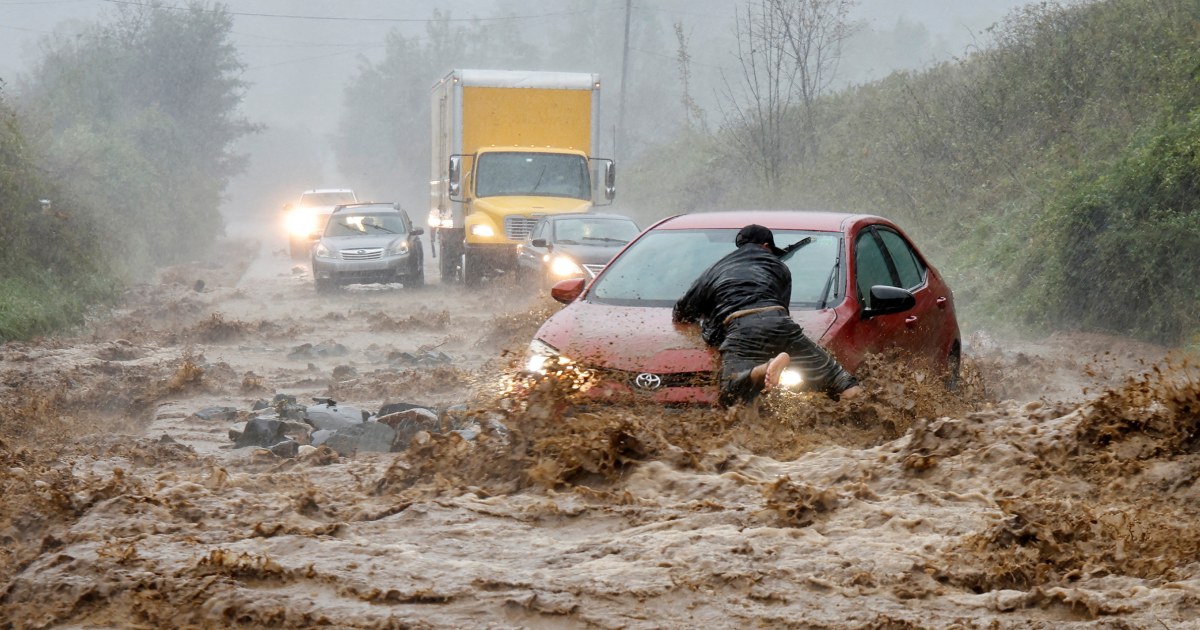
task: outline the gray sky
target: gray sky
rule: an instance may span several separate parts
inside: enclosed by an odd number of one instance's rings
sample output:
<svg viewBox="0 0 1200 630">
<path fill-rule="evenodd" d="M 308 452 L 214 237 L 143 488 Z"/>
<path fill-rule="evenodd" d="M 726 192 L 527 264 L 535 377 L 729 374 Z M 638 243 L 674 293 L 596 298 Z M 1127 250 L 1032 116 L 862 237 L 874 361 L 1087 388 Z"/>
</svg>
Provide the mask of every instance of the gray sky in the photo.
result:
<svg viewBox="0 0 1200 630">
<path fill-rule="evenodd" d="M 225 3 L 235 15 L 234 38 L 247 69 L 243 78 L 250 84 L 242 109 L 250 119 L 291 134 L 308 134 L 319 145 L 336 129 L 344 87 L 358 67 L 360 56 L 375 61 L 382 57 L 385 34 L 396 27 L 408 34 L 421 34 L 434 10 L 448 6 L 443 0 L 232 0 Z M 958 55 L 982 38 L 983 31 L 1025 0 L 861 0 L 852 16 L 872 30 L 891 31 L 901 22 L 928 35 L 920 45 L 891 41 L 889 45 L 866 36 L 854 50 L 847 51 L 841 70 L 845 81 L 859 82 L 880 78 L 896 69 L 916 67 Z M 733 15 L 746 0 L 634 0 L 635 17 L 650 18 L 660 32 L 642 40 L 659 42 L 655 51 L 634 43 L 629 64 L 652 69 L 659 65 L 666 80 L 677 81 L 672 24 L 681 21 L 690 37 L 697 99 L 712 98 L 721 68 L 733 68 Z M 54 31 L 69 36 L 125 0 L 0 0 L 0 77 L 10 84 L 38 58 L 38 41 Z M 454 18 L 494 17 L 499 10 L 518 19 L 493 21 L 497 29 L 518 26 L 529 34 L 550 39 L 577 6 L 569 0 L 459 0 L 452 4 Z M 596 19 L 622 23 L 626 0 L 598 0 L 601 7 Z M 251 146 L 251 160 L 270 160 L 270 155 L 257 155 Z M 622 42 L 614 41 L 611 55 L 620 56 Z M 324 167 L 332 180 L 337 178 L 329 161 Z M 618 77 L 606 76 L 608 85 L 615 85 Z"/>
</svg>

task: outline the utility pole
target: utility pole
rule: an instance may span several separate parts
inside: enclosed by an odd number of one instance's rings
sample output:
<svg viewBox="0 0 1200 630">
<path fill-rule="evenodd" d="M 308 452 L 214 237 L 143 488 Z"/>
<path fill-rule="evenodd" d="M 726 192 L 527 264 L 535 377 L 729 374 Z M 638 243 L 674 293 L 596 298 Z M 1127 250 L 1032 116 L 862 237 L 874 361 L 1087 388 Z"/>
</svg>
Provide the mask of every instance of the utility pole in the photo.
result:
<svg viewBox="0 0 1200 630">
<path fill-rule="evenodd" d="M 624 38 L 620 87 L 620 97 L 616 138 L 614 142 L 614 159 L 619 161 L 622 156 L 621 151 L 624 147 L 626 134 L 625 124 L 626 84 L 628 66 L 630 25 L 631 17 L 631 6 L 632 0 L 626 0 L 624 31 Z"/>
</svg>

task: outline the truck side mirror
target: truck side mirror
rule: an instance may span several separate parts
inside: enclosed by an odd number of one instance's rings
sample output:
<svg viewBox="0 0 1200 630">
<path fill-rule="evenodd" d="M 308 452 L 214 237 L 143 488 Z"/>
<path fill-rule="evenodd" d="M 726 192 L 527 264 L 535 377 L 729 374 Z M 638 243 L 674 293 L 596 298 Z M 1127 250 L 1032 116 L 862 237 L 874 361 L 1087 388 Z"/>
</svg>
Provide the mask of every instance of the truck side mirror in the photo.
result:
<svg viewBox="0 0 1200 630">
<path fill-rule="evenodd" d="M 455 201 L 461 201 L 461 156 L 450 156 L 449 161 L 448 178 L 449 194 L 450 198 Z"/>
<path fill-rule="evenodd" d="M 543 248 L 547 247 L 547 241 L 544 239 L 538 238 L 540 239 L 534 239 L 530 242 L 530 246 L 534 247 Z"/>
<path fill-rule="evenodd" d="M 615 163 L 611 161 L 606 161 L 604 169 L 604 173 L 605 189 L 604 193 L 607 201 L 611 201 L 614 199 L 616 190 L 615 183 L 616 176 L 615 173 Z"/>
</svg>

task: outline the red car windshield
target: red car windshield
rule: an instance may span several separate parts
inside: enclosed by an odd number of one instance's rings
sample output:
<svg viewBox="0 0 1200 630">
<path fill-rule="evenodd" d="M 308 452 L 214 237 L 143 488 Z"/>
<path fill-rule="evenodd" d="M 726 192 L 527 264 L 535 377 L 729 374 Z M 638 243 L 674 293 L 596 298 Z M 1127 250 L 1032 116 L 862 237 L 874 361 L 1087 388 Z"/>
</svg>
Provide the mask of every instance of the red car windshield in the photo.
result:
<svg viewBox="0 0 1200 630">
<path fill-rule="evenodd" d="M 734 249 L 734 241 L 738 228 L 693 230 L 653 230 L 640 238 L 609 264 L 606 270 L 596 281 L 586 299 L 599 303 L 634 306 L 671 307 L 706 268 Z M 813 309 L 834 304 L 842 295 L 842 275 L 838 263 L 842 234 L 834 232 L 784 231 L 774 231 L 776 244 L 782 248 L 810 236 L 812 241 L 790 254 L 785 261 L 792 274 L 792 308 Z"/>
</svg>

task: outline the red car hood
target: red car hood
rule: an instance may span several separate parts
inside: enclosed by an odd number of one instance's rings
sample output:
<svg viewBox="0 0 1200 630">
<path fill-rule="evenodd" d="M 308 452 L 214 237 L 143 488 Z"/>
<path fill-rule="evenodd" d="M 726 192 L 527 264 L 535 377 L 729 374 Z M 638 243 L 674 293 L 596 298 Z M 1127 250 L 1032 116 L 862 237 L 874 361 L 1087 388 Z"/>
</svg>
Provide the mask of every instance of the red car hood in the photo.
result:
<svg viewBox="0 0 1200 630">
<path fill-rule="evenodd" d="M 672 309 L 664 307 L 636 307 L 607 305 L 578 301 L 570 304 L 547 320 L 538 331 L 536 338 L 552 346 L 562 354 L 586 367 L 605 368 L 636 372 L 670 373 L 707 371 L 715 368 L 716 352 L 705 345 L 699 334 L 699 326 L 676 326 L 671 319 Z M 832 309 L 818 311 L 798 311 L 791 314 L 811 338 L 818 341 L 831 326 L 836 315 Z"/>
</svg>

